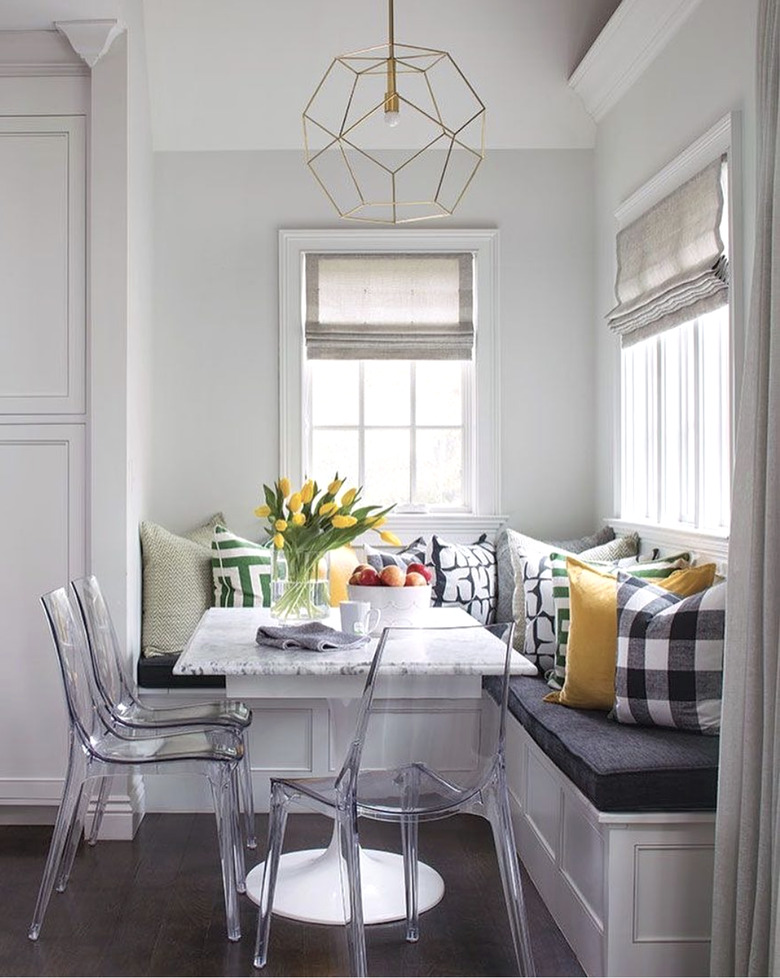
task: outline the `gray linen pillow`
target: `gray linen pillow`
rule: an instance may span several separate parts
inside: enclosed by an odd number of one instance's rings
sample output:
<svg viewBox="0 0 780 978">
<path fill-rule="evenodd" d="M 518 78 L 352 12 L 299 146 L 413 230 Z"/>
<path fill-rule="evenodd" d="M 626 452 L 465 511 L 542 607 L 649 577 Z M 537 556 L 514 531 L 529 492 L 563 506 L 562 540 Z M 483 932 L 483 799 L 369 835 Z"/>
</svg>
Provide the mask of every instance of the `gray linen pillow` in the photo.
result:
<svg viewBox="0 0 780 978">
<path fill-rule="evenodd" d="M 184 536 L 175 535 L 158 524 L 148 521 L 142 521 L 139 528 L 142 551 L 143 578 L 142 595 L 142 656 L 164 655 L 181 652 L 194 630 L 203 612 L 212 605 L 213 593 L 210 544 L 214 526 L 224 523 L 224 516 L 218 512 L 207 522 Z"/>
</svg>

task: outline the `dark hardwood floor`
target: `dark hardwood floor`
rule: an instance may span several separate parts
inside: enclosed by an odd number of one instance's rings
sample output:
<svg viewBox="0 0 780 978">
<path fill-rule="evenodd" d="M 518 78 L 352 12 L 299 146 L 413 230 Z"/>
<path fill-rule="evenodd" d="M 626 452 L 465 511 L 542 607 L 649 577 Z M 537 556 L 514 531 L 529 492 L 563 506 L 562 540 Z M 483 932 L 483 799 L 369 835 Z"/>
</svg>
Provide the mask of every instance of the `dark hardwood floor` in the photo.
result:
<svg viewBox="0 0 780 978">
<path fill-rule="evenodd" d="M 224 975 L 312 976 L 348 974 L 344 928 L 302 924 L 278 918 L 272 924 L 269 964 L 261 974 L 252 965 L 257 908 L 246 897 L 241 898 L 242 939 L 237 945 L 227 941 L 213 816 L 203 814 L 161 815 L 147 815 L 133 842 L 101 842 L 94 848 L 81 846 L 67 892 L 53 894 L 38 943 L 26 938 L 51 834 L 50 826 L 0 826 L 0 974 L 17 976 Z M 448 887 L 441 904 L 422 915 L 420 943 L 406 944 L 401 922 L 367 927 L 369 973 L 374 976 L 479 976 L 515 974 L 509 932 L 492 841 L 487 823 L 477 817 L 459 816 L 420 827 L 420 855 L 443 874 Z M 526 876 L 524 880 L 538 975 L 571 976 L 583 974 L 572 952 Z M 300 849 L 326 844 L 332 823 L 318 816 L 298 815 L 289 819 L 285 849 Z M 398 849 L 397 828 L 374 822 L 361 823 L 361 840 L 377 848 Z M 258 816 L 258 831 L 264 839 L 265 816 Z"/>
</svg>

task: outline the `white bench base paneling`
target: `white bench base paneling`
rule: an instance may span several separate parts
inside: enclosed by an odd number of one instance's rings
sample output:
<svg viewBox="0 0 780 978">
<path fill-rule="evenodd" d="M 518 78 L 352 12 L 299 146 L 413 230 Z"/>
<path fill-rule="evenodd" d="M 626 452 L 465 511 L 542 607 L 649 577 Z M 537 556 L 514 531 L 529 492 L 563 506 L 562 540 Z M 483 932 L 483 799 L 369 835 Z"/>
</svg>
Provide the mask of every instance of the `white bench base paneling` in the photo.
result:
<svg viewBox="0 0 780 978">
<path fill-rule="evenodd" d="M 523 862 L 553 916 L 588 975 L 708 975 L 715 820 L 713 812 L 601 813 L 559 770 L 511 715 L 507 727 L 507 764 L 517 844 Z"/>
</svg>

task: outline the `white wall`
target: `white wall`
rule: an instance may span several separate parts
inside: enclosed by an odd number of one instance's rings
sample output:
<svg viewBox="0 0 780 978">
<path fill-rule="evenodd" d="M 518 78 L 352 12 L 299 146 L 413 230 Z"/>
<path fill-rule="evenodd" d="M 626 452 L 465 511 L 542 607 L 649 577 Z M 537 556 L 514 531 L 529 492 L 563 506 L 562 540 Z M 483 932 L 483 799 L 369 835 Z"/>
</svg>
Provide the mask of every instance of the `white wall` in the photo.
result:
<svg viewBox="0 0 780 978">
<path fill-rule="evenodd" d="M 597 275 L 595 337 L 598 362 L 597 385 L 598 392 L 597 515 L 613 516 L 613 444 L 616 435 L 619 347 L 608 331 L 604 317 L 614 304 L 616 208 L 627 197 L 731 110 L 741 112 L 743 157 L 743 269 L 745 305 L 748 300 L 754 224 L 755 111 L 754 90 L 757 0 L 709 0 L 699 5 L 667 47 L 597 127 L 596 151 L 596 235 Z"/>
<path fill-rule="evenodd" d="M 220 508 L 235 531 L 257 537 L 259 526 L 252 513 L 261 483 L 275 479 L 278 464 L 277 285 L 277 229 L 340 226 L 296 151 L 155 153 L 155 320 L 152 363 L 152 404 L 154 416 L 147 516 L 176 531 L 187 529 Z M 503 509 L 514 526 L 563 537 L 594 526 L 595 366 L 592 344 L 593 296 L 593 153 L 588 149 L 491 152 L 450 226 L 497 227 L 501 230 L 500 307 L 503 474 Z"/>
</svg>

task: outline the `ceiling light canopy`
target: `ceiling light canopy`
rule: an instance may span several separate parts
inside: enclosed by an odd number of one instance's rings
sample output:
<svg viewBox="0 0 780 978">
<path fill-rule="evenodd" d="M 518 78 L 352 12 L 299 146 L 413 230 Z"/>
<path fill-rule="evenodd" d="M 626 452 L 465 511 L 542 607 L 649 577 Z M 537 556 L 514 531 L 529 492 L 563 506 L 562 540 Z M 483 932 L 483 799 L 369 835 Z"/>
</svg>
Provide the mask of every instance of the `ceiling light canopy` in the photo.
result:
<svg viewBox="0 0 780 978">
<path fill-rule="evenodd" d="M 393 0 L 388 0 L 389 30 L 388 43 L 335 57 L 303 112 L 306 164 L 342 218 L 372 223 L 398 224 L 444 217 L 453 213 L 484 158 L 485 106 L 448 52 L 395 42 Z"/>
</svg>

